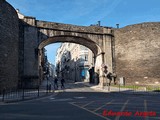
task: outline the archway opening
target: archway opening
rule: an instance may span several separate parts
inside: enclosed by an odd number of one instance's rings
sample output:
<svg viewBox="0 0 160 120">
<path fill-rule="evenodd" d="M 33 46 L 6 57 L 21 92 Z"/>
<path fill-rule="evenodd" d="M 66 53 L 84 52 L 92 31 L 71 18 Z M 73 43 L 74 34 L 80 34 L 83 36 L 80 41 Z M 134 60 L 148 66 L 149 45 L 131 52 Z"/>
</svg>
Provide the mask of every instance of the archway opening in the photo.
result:
<svg viewBox="0 0 160 120">
<path fill-rule="evenodd" d="M 44 79 L 45 75 L 44 73 L 49 74 L 49 70 L 47 73 L 47 68 L 43 68 L 46 67 L 48 67 L 48 64 L 44 65 L 43 57 L 44 59 L 45 50 L 44 48 L 48 45 L 55 43 L 61 42 L 64 43 L 60 46 L 59 51 L 57 51 L 56 59 L 57 59 L 55 64 L 56 70 L 55 69 L 56 75 L 52 76 L 55 77 L 63 77 L 71 82 L 77 82 L 86 81 L 92 83 L 98 84 L 99 83 L 99 79 L 98 72 L 95 77 L 95 73 L 96 57 L 101 51 L 101 50 L 97 44 L 92 41 L 81 37 L 73 36 L 56 36 L 47 39 L 40 43 L 38 47 L 39 49 L 39 68 L 41 79 Z"/>
<path fill-rule="evenodd" d="M 98 45 L 94 42 L 92 40 L 76 36 L 68 36 L 62 35 L 64 36 L 57 36 L 51 37 L 45 40 L 39 44 L 38 48 L 41 49 L 47 45 L 54 43 L 61 42 L 69 42 L 73 43 L 80 44 L 87 47 L 93 52 L 95 56 L 100 52 L 101 52 L 101 50 Z"/>
</svg>

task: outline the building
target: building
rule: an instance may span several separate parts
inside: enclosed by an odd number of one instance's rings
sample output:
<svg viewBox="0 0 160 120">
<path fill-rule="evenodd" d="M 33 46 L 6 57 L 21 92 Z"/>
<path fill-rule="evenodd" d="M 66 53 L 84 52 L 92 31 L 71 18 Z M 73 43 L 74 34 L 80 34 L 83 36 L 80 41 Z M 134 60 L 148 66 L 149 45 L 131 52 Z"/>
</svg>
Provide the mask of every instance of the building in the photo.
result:
<svg viewBox="0 0 160 120">
<path fill-rule="evenodd" d="M 55 73 L 55 65 L 53 65 L 53 64 L 48 62 L 49 75 L 50 77 L 54 78 L 56 74 Z"/>
<path fill-rule="evenodd" d="M 40 78 L 40 82 L 45 79 L 45 75 L 48 74 L 48 64 L 47 53 L 45 52 L 47 52 L 45 48 L 44 48 L 40 51 L 39 52 L 39 70 Z"/>
<path fill-rule="evenodd" d="M 72 43 L 63 43 L 57 51 L 56 60 L 56 66 L 57 76 L 59 77 L 63 77 L 68 80 L 76 82 L 79 81 L 89 81 L 89 74 L 88 70 L 92 67 L 94 62 L 93 55 L 92 51 L 84 46 L 78 44 Z"/>
</svg>

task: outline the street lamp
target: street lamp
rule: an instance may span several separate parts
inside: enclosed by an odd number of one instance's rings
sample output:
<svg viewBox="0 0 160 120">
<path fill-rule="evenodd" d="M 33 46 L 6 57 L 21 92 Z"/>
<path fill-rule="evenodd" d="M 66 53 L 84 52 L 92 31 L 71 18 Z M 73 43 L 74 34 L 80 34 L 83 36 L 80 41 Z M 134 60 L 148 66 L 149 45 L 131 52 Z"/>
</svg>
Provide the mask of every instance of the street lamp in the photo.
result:
<svg viewBox="0 0 160 120">
<path fill-rule="evenodd" d="M 76 70 L 77 66 L 76 65 L 76 60 L 75 62 L 75 82 L 77 82 L 76 77 Z"/>
</svg>

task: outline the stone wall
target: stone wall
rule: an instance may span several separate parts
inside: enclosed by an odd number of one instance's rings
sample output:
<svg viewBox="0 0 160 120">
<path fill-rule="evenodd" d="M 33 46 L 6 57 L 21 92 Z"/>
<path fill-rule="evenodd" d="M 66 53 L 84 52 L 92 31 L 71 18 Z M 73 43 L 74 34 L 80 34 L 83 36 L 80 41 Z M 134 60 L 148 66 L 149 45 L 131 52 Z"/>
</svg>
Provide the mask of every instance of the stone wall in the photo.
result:
<svg viewBox="0 0 160 120">
<path fill-rule="evenodd" d="M 21 45 L 23 45 L 19 47 L 21 48 L 20 51 L 24 54 L 22 54 L 18 57 L 21 57 L 21 71 L 22 71 L 20 75 L 21 75 L 21 79 L 22 81 L 23 87 L 30 88 L 37 87 L 37 86 L 39 83 L 39 79 L 38 60 L 38 35 L 37 28 L 33 26 L 28 24 L 26 21 L 22 20 L 20 20 L 20 26 L 21 30 L 20 35 Z M 27 19 L 25 17 L 25 20 L 31 20 L 27 22 L 33 22 L 36 20 L 31 18 Z"/>
<path fill-rule="evenodd" d="M 122 77 L 126 77 L 126 83 L 131 83 L 133 84 L 139 80 L 139 84 L 153 84 L 158 81 L 160 82 L 160 23 L 144 23 L 133 25 L 128 26 L 120 29 L 114 29 L 114 38 L 113 40 L 112 32 L 111 28 L 94 26 L 87 27 L 49 22 L 41 21 L 37 20 L 33 17 L 24 17 L 24 20 L 19 20 L 16 12 L 12 6 L 8 4 L 5 0 L 0 0 L 0 64 L 0 91 L 5 88 L 10 88 L 17 87 L 18 83 L 18 68 L 19 70 L 19 76 L 22 77 L 36 79 L 37 82 L 39 73 L 38 70 L 38 45 L 43 42 L 44 46 L 48 44 L 54 42 L 59 42 L 53 40 L 58 39 L 54 36 L 60 36 L 66 35 L 60 38 L 64 40 L 64 41 L 81 43 L 85 41 L 85 45 L 92 49 L 95 48 L 98 50 L 94 53 L 100 53 L 101 48 L 105 53 L 104 63 L 108 63 L 109 69 L 112 73 L 112 68 L 117 74 L 118 78 Z M 99 56 L 100 59 L 97 60 L 101 66 L 102 58 L 103 57 Z M 78 36 L 74 39 L 70 37 L 66 38 L 66 37 L 71 35 Z M 101 47 L 99 49 L 96 44 L 97 44 Z M 88 41 L 91 39 L 92 41 Z"/>
<path fill-rule="evenodd" d="M 58 23 L 53 22 L 49 22 L 37 20 L 36 22 L 36 26 L 40 28 L 54 29 L 57 30 L 62 31 L 66 31 L 70 32 L 73 31 L 71 32 L 84 33 L 88 33 L 103 34 L 111 34 L 112 32 L 110 27 L 90 26 L 80 26 L 68 24 Z"/>
<path fill-rule="evenodd" d="M 18 81 L 18 52 L 19 32 L 18 17 L 13 7 L 8 4 L 5 0 L 0 0 L 0 91 L 5 88 L 12 88 L 17 87 Z"/>
<path fill-rule="evenodd" d="M 132 25 L 119 29 L 115 29 L 114 36 L 115 34 L 115 56 L 116 72 L 118 76 L 119 77 L 123 77 L 122 76 L 126 78 L 126 83 L 130 83 L 135 84 L 136 80 L 137 81 L 141 84 L 153 84 L 158 81 L 160 82 L 160 23 L 144 23 L 140 24 Z"/>
</svg>

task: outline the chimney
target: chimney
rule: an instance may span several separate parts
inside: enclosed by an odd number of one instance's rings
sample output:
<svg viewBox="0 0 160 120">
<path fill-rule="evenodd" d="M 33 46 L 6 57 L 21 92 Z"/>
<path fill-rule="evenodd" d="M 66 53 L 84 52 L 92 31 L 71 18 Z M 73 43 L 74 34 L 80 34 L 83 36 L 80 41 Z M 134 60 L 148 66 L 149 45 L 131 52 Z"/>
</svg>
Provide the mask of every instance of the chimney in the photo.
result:
<svg viewBox="0 0 160 120">
<path fill-rule="evenodd" d="M 116 24 L 118 30 L 119 27 L 119 24 Z"/>
<path fill-rule="evenodd" d="M 100 21 L 98 21 L 98 26 L 100 26 Z"/>
</svg>

